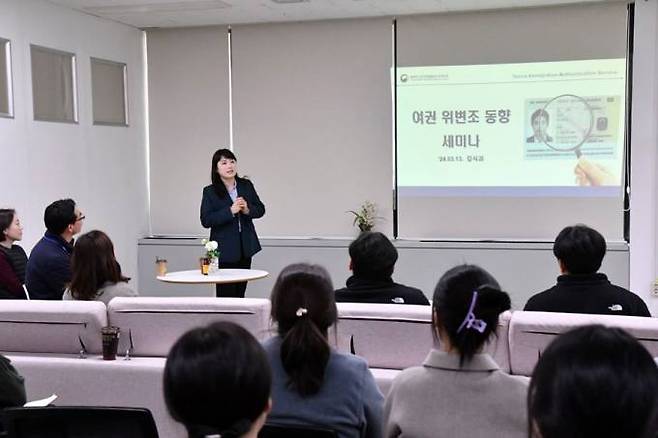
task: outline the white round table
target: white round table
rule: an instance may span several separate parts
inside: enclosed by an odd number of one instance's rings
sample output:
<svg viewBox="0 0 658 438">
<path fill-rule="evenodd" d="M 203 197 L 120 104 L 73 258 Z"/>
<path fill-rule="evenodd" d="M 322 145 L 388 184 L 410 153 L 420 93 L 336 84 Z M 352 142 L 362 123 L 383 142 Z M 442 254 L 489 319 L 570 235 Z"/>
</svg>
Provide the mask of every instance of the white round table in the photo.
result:
<svg viewBox="0 0 658 438">
<path fill-rule="evenodd" d="M 216 272 L 205 275 L 201 274 L 199 269 L 194 270 L 169 272 L 163 276 L 156 276 L 158 280 L 169 283 L 196 284 L 223 284 L 243 282 L 260 279 L 269 275 L 268 271 L 252 269 L 220 269 Z"/>
</svg>

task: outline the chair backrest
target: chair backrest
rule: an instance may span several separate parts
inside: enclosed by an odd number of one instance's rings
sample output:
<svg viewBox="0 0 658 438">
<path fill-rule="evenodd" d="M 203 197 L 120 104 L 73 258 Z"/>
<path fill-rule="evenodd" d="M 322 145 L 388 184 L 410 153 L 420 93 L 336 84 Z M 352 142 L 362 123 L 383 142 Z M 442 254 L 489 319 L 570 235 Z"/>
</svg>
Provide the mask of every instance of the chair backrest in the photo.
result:
<svg viewBox="0 0 658 438">
<path fill-rule="evenodd" d="M 259 438 L 337 438 L 338 436 L 334 430 L 318 427 L 306 426 L 288 426 L 282 425 L 266 424 L 261 430 L 258 435 Z"/>
<path fill-rule="evenodd" d="M 270 336 L 269 328 L 270 304 L 269 299 L 245 298 L 228 298 L 134 297 L 117 297 L 110 301 L 108 308 L 109 323 L 121 329 L 119 351 L 121 355 L 128 348 L 132 337 L 134 349 L 132 354 L 136 356 L 148 356 L 165 357 L 176 340 L 188 330 L 217 321 L 232 321 L 244 327 L 258 339 L 264 339 Z"/>
<path fill-rule="evenodd" d="M 337 327 L 338 339 L 338 349 L 344 352 L 350 352 L 365 358 L 371 368 L 403 369 L 408 367 L 421 365 L 434 343 L 431 324 L 431 307 L 417 305 L 344 303 L 337 303 L 339 314 Z M 510 364 L 508 340 L 511 312 L 504 312 L 500 317 L 496 335 L 491 338 L 485 349 L 505 372 L 509 372 Z M 329 330 L 329 339 L 333 330 Z"/>
<path fill-rule="evenodd" d="M 491 337 L 485 346 L 484 351 L 492 356 L 503 372 L 510 373 L 509 327 L 512 316 L 512 312 L 506 311 L 499 315 L 499 323 L 495 335 Z"/>
<path fill-rule="evenodd" d="M 366 359 L 371 368 L 403 369 L 412 366 L 420 365 L 432 347 L 433 343 L 431 324 L 431 307 L 418 305 L 355 303 L 337 303 L 338 311 L 338 321 L 336 326 L 338 337 L 337 347 L 340 351 L 353 353 Z M 328 335 L 331 341 L 333 331 L 331 328 Z"/>
<path fill-rule="evenodd" d="M 3 413 L 3 419 L 6 429 L 8 438 L 158 438 L 158 434 L 154 420 L 149 410 L 141 408 L 88 407 L 45 407 L 41 408 L 8 408 Z"/>
<path fill-rule="evenodd" d="M 541 354 L 551 341 L 562 333 L 579 326 L 591 324 L 599 324 L 623 329 L 635 337 L 645 346 L 652 356 L 658 356 L 658 319 L 654 318 L 628 316 L 600 315 L 544 312 L 533 312 L 515 311 L 512 316 L 510 324 L 510 364 L 512 374 L 530 376 Z"/>
<path fill-rule="evenodd" d="M 0 310 L 0 352 L 18 352 L 76 354 L 81 350 L 81 340 L 89 354 L 98 354 L 102 353 L 102 343 L 100 329 L 107 324 L 107 311 L 104 303 L 92 301 L 55 301 L 33 300 L 3 300 Z"/>
</svg>

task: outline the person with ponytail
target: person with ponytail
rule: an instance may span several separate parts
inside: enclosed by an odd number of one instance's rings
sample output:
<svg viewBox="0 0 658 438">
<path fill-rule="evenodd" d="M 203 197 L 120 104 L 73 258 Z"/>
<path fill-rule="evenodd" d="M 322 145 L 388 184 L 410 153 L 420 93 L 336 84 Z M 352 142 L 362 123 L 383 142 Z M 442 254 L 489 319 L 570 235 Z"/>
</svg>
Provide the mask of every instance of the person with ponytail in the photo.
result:
<svg viewBox="0 0 658 438">
<path fill-rule="evenodd" d="M 232 322 L 224 321 L 188 331 L 175 343 L 168 355 L 165 365 L 163 383 L 165 403 L 170 414 L 175 420 L 184 424 L 190 438 L 216 437 L 227 438 L 256 438 L 264 423 L 271 406 L 270 394 L 271 386 L 271 374 L 267 358 L 261 345 L 247 330 Z"/>
<path fill-rule="evenodd" d="M 340 353 L 331 347 L 328 340 L 328 328 L 336 323 L 337 313 L 333 286 L 327 271 L 319 265 L 293 264 L 283 269 L 276 281 L 271 294 L 272 309 L 271 314 L 278 333 L 263 344 L 272 368 L 273 380 L 272 392 L 273 408 L 267 423 L 294 426 L 312 426 L 332 429 L 337 432 L 339 438 L 381 437 L 381 428 L 383 397 L 377 386 L 365 360 L 356 356 Z"/>
<path fill-rule="evenodd" d="M 501 371 L 491 356 L 481 351 L 496 331 L 501 313 L 511 308 L 509 295 L 501 290 L 498 283 L 486 270 L 474 265 L 460 265 L 447 271 L 438 282 L 433 297 L 432 329 L 437 348 L 431 350 L 422 366 L 405 369 L 394 380 L 386 400 L 384 411 L 385 438 L 401 436 L 419 438 L 499 437 L 504 438 L 526 437 L 527 432 L 526 400 L 528 381 L 525 377 L 511 376 Z"/>
</svg>

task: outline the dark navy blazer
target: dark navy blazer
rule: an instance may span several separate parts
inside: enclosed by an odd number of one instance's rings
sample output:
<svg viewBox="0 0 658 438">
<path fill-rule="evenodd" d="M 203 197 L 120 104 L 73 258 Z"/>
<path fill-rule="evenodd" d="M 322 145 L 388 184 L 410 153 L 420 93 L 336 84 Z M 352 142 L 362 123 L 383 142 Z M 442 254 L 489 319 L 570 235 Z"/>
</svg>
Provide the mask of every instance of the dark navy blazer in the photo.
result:
<svg viewBox="0 0 658 438">
<path fill-rule="evenodd" d="M 27 264 L 25 284 L 28 290 L 31 299 L 42 300 L 61 300 L 67 283 L 71 281 L 70 259 L 73 248 L 72 242 L 67 242 L 58 235 L 46 231 L 45 235 L 35 246 L 32 250 Z"/>
<path fill-rule="evenodd" d="M 261 248 L 252 219 L 264 216 L 266 208 L 259 198 L 251 181 L 241 178 L 236 178 L 238 196 L 246 200 L 250 212 L 249 215 L 240 213 L 234 216 L 229 209 L 233 203 L 229 195 L 221 198 L 217 195 L 212 185 L 206 186 L 203 191 L 200 215 L 201 222 L 204 228 L 211 228 L 210 239 L 217 242 L 220 253 L 219 262 L 238 262 L 244 254 L 245 259 L 251 257 L 261 249 Z M 242 232 L 240 232 L 238 222 L 240 222 Z M 243 255 L 241 251 L 241 244 L 242 242 Z"/>
</svg>

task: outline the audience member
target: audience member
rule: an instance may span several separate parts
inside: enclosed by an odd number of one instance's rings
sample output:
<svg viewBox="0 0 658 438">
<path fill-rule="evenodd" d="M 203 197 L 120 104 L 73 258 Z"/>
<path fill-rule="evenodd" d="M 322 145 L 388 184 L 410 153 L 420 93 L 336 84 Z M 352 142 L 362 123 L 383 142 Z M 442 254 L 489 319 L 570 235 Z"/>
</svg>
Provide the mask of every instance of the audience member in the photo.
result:
<svg viewBox="0 0 658 438">
<path fill-rule="evenodd" d="M 606 243 L 604 237 L 597 231 L 584 225 L 576 225 L 564 228 L 558 235 L 553 246 L 553 252 L 557 260 L 561 274 L 558 278 L 555 286 L 530 298 L 526 304 L 524 310 L 533 311 L 641 316 L 651 316 L 647 306 L 641 298 L 624 288 L 611 284 L 606 275 L 598 272 L 606 251 Z"/>
<path fill-rule="evenodd" d="M 20 221 L 14 209 L 0 209 L 0 228 L 2 231 L 2 236 L 0 242 L 0 299 L 26 299 L 24 288 L 26 265 L 28 260 L 25 251 L 19 246 L 13 243 L 21 240 L 23 231 Z"/>
<path fill-rule="evenodd" d="M 71 280 L 70 258 L 73 248 L 74 236 L 82 230 L 82 222 L 85 218 L 72 199 L 64 199 L 53 202 L 45 209 L 44 220 L 47 231 L 32 250 L 27 264 L 26 285 L 31 299 L 52 300 L 61 300 L 67 283 Z"/>
<path fill-rule="evenodd" d="M 638 341 L 621 329 L 598 326 L 584 326 L 561 335 L 542 353 L 534 370 L 528 394 L 529 436 L 533 438 L 611 438 L 615 437 L 655 438 L 658 431 L 658 368 L 650 355 Z"/>
<path fill-rule="evenodd" d="M 272 290 L 272 319 L 277 325 L 277 335 L 265 342 L 264 346 L 272 368 L 273 378 L 272 396 L 274 405 L 267 422 L 284 425 L 302 425 L 329 428 L 335 430 L 340 438 L 357 437 L 381 437 L 381 420 L 383 397 L 378 388 L 365 360 L 356 356 L 340 353 L 329 346 L 327 329 L 337 321 L 337 313 L 333 287 L 327 271 L 318 265 L 292 264 L 282 270 Z"/>
<path fill-rule="evenodd" d="M 418 438 L 429 437 L 526 437 L 526 409 L 527 381 L 523 377 L 511 376 L 501 371 L 491 356 L 481 351 L 496 330 L 500 313 L 510 309 L 510 297 L 500 290 L 498 283 L 488 272 L 475 265 L 461 265 L 447 271 L 438 282 L 433 296 L 433 334 L 441 349 L 432 349 L 422 366 L 405 369 L 394 380 L 385 403 L 385 437 L 405 436 Z"/>
<path fill-rule="evenodd" d="M 15 369 L 11 364 L 10 360 L 0 354 L 0 409 L 22 406 L 26 403 L 26 395 L 24 383 L 24 379 Z"/>
<path fill-rule="evenodd" d="M 199 438 L 209 436 L 218 436 L 222 438 L 256 438 L 264 423 L 271 406 L 270 396 L 271 375 L 267 358 L 260 344 L 247 330 L 234 323 L 223 321 L 189 331 L 176 342 L 170 351 L 165 364 L 163 387 L 166 405 L 172 417 L 186 426 L 190 438 Z"/>
<path fill-rule="evenodd" d="M 5 427 L 2 421 L 2 410 L 6 408 L 23 406 L 26 402 L 26 394 L 23 377 L 17 373 L 15 369 L 11 364 L 10 360 L 4 356 L 0 354 L 0 436 L 4 436 Z"/>
<path fill-rule="evenodd" d="M 393 304 L 410 304 L 429 305 L 429 302 L 421 290 L 411 287 L 396 283 L 392 279 L 395 264 L 398 258 L 398 251 L 386 236 L 378 232 L 363 232 L 349 245 L 350 263 L 349 267 L 353 274 L 346 282 L 346 287 L 336 291 L 336 302 L 343 302 L 384 303 Z"/>
<path fill-rule="evenodd" d="M 79 237 L 73 249 L 71 260 L 72 279 L 70 284 L 63 296 L 63 300 L 73 300 L 102 301 L 107 305 L 113 297 L 134 297 L 138 295 L 126 283 L 131 279 L 122 275 L 120 266 L 116 259 L 112 242 L 103 231 L 93 230 Z"/>
</svg>

